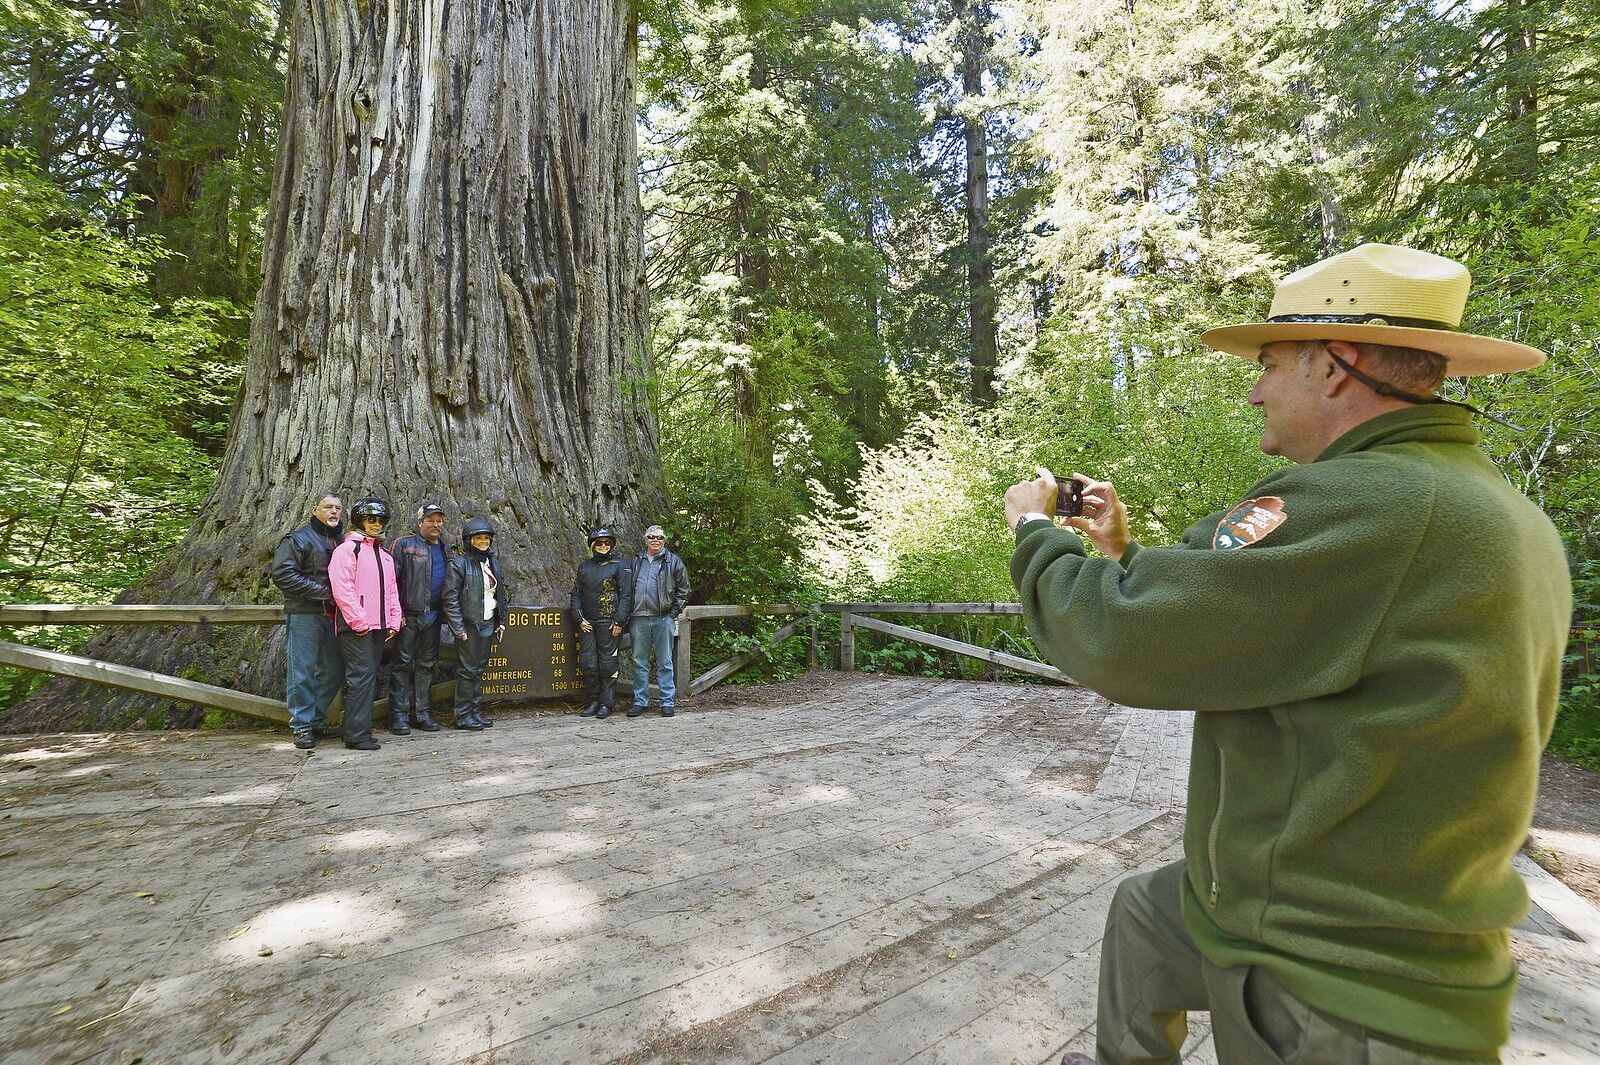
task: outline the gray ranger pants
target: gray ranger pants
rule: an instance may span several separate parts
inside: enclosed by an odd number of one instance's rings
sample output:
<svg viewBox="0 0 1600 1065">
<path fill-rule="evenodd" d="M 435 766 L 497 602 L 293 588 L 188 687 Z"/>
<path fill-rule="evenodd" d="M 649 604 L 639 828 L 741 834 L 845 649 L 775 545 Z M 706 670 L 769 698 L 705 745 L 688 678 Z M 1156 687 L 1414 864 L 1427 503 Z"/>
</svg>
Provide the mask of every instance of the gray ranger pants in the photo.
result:
<svg viewBox="0 0 1600 1065">
<path fill-rule="evenodd" d="M 1218 1062 L 1228 1065 L 1431 1065 L 1464 1061 L 1498 1062 L 1498 1056 L 1463 1057 L 1451 1051 L 1406 1043 L 1317 1010 L 1295 998 L 1268 970 L 1258 966 L 1219 968 L 1200 955 L 1181 917 L 1180 888 L 1186 869 L 1181 861 L 1121 882 L 1108 913 L 1102 950 L 1097 1021 L 1097 1065 L 1175 1065 L 1187 1031 L 1187 1011 L 1210 1011 Z"/>
</svg>

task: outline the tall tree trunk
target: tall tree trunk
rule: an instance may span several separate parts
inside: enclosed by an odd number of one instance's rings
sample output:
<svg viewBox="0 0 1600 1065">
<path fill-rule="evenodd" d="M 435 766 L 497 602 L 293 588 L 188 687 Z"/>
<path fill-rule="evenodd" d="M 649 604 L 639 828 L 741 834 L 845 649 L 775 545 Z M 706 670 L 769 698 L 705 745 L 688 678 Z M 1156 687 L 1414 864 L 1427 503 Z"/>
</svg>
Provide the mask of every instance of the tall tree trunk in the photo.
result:
<svg viewBox="0 0 1600 1065">
<path fill-rule="evenodd" d="M 987 133 L 985 113 L 973 104 L 983 96 L 982 78 L 988 45 L 988 9 L 986 0 L 959 1 L 957 11 L 961 21 L 962 81 L 966 173 L 965 178 L 965 203 L 971 375 L 971 400 L 979 406 L 989 406 L 995 401 L 994 374 L 997 362 L 996 305 L 990 249 Z"/>
<path fill-rule="evenodd" d="M 748 365 L 734 367 L 732 381 L 736 420 L 744 436 L 746 454 L 753 470 L 772 471 L 775 461 L 773 433 L 760 352 L 758 330 L 752 327 L 767 315 L 771 283 L 769 216 L 763 201 L 767 193 L 764 187 L 770 164 L 764 145 L 752 142 L 750 164 L 757 192 L 742 188 L 735 193 L 735 212 L 739 228 L 739 248 L 736 258 L 736 268 L 749 304 L 737 322 L 737 338 L 750 354 Z M 760 91 L 767 89 L 770 69 L 757 41 L 751 67 L 751 90 Z"/>
<path fill-rule="evenodd" d="M 1505 89 L 1505 119 L 1506 131 L 1503 169 L 1508 177 L 1527 188 L 1536 182 L 1539 170 L 1539 83 L 1536 51 L 1539 14 L 1530 0 L 1506 0 L 1504 39 Z"/>
<path fill-rule="evenodd" d="M 631 0 L 598 0 L 472 5 L 425 0 L 294 0 L 289 80 L 246 376 L 219 474 L 184 542 L 123 602 L 276 602 L 265 568 L 280 535 L 305 521 L 314 493 L 387 497 L 397 515 L 392 532 L 407 532 L 419 501 L 439 501 L 456 531 L 468 516 L 492 519 L 517 602 L 562 602 L 590 523 L 618 525 L 625 542 L 660 514 L 664 498 L 648 401 L 634 386 L 648 377 L 635 136 L 635 14 Z M 195 637 L 194 631 L 112 631 L 91 644 L 91 654 L 277 695 L 283 687 L 282 632 L 225 629 Z M 12 716 L 12 727 L 119 723 L 138 713 L 136 702 L 52 685 Z"/>
</svg>

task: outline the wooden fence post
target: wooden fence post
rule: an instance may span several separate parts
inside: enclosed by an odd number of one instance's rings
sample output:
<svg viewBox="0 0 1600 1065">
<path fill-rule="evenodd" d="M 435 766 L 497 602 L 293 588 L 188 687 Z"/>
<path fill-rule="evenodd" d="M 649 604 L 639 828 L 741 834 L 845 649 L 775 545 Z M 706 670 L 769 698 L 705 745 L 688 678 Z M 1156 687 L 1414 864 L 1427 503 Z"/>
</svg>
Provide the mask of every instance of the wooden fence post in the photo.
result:
<svg viewBox="0 0 1600 1065">
<path fill-rule="evenodd" d="M 674 667 L 676 690 L 682 696 L 687 696 L 692 677 L 691 670 L 691 637 L 692 621 L 688 618 L 680 615 L 677 621 L 676 645 L 674 651 Z"/>
<path fill-rule="evenodd" d="M 814 604 L 809 611 L 808 628 L 807 663 L 807 672 L 815 672 L 819 667 L 819 610 Z"/>
<path fill-rule="evenodd" d="M 845 611 L 840 614 L 841 625 L 840 646 L 840 664 L 839 668 L 843 671 L 855 671 L 853 618 L 851 612 Z"/>
</svg>

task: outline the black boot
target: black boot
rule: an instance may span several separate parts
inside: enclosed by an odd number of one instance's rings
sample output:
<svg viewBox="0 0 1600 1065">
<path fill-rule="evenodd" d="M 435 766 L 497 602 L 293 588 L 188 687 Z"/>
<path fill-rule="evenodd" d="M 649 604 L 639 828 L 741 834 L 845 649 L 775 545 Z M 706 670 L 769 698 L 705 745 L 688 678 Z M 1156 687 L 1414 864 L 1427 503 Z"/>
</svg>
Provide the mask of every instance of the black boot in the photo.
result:
<svg viewBox="0 0 1600 1065">
<path fill-rule="evenodd" d="M 493 727 L 494 723 L 492 720 L 487 718 L 481 711 L 475 713 L 476 718 L 481 724 L 483 728 L 489 728 Z"/>
<path fill-rule="evenodd" d="M 407 712 L 400 710 L 394 710 L 391 716 L 390 731 L 392 735 L 400 736 L 409 735 L 411 730 L 409 725 Z"/>
<path fill-rule="evenodd" d="M 603 719 L 608 717 L 611 713 L 611 707 L 601 704 L 596 712 L 594 716 L 598 719 Z"/>
<path fill-rule="evenodd" d="M 599 704 L 595 702 L 591 702 L 579 715 L 581 717 L 593 717 L 597 715 L 599 708 Z"/>
<path fill-rule="evenodd" d="M 464 711 L 455 715 L 454 728 L 475 731 L 481 731 L 483 726 L 477 722 L 475 713 L 468 711 Z"/>
<path fill-rule="evenodd" d="M 441 727 L 432 717 L 430 709 L 424 708 L 417 711 L 414 716 L 414 727 L 421 731 L 430 733 L 439 731 Z"/>
</svg>

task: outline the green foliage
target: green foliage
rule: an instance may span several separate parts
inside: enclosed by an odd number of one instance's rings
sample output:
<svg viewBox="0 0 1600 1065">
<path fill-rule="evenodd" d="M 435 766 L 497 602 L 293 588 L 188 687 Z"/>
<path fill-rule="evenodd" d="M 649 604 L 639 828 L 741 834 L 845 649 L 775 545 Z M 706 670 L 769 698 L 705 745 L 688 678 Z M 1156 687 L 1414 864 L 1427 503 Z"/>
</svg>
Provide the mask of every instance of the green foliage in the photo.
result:
<svg viewBox="0 0 1600 1065">
<path fill-rule="evenodd" d="M 148 269 L 163 253 L 153 240 L 119 237 L 11 154 L 0 155 L 0 195 L 9 205 L 0 219 L 0 399 L 7 413 L 0 455 L 0 602 L 103 602 L 140 577 L 184 531 L 214 469 L 196 440 L 216 430 L 184 419 L 185 399 L 197 385 L 214 391 L 219 402 L 232 387 L 231 370 L 214 360 L 219 338 L 213 325 L 231 314 L 227 306 L 193 299 L 158 305 L 150 294 Z M 33 638 L 51 647 L 70 647 L 82 634 L 49 629 Z M 8 703 L 34 683 L 10 676 L 0 680 L 0 700 Z"/>
<path fill-rule="evenodd" d="M 694 1 L 646 6 L 641 60 L 643 181 L 653 301 L 653 340 L 663 408 L 664 452 L 677 509 L 688 518 L 684 544 L 693 549 L 701 592 L 724 599 L 776 594 L 798 550 L 790 528 L 808 503 L 807 480 L 839 484 L 854 470 L 859 443 L 886 443 L 895 430 L 878 309 L 887 297 L 888 269 L 881 238 L 886 219 L 916 192 L 910 163 L 921 128 L 914 65 L 895 38 L 904 7 L 895 0 L 845 0 L 728 4 Z"/>
<path fill-rule="evenodd" d="M 813 487 L 813 510 L 800 524 L 804 565 L 830 598 L 864 601 L 1008 602 L 1016 599 L 1008 568 L 1015 539 L 1003 521 L 1004 489 L 1042 465 L 1065 475 L 1077 472 L 1116 480 L 1138 537 L 1149 543 L 1171 543 L 1194 521 L 1234 503 L 1273 465 L 1257 448 L 1258 419 L 1240 399 L 1249 389 L 1249 364 L 1230 357 L 1192 355 L 1144 361 L 1128 377 L 1086 351 L 1088 342 L 1061 337 L 1021 379 L 1028 387 L 1011 389 L 995 412 L 979 416 L 961 403 L 917 420 L 895 444 L 866 453 L 846 507 L 819 485 Z M 991 669 L 977 661 L 862 635 L 858 636 L 858 660 L 880 669 L 904 662 L 909 671 L 953 676 L 989 676 Z M 1031 642 L 1016 619 L 917 616 L 916 627 L 988 648 L 1036 658 Z"/>
<path fill-rule="evenodd" d="M 936 677 L 944 675 L 937 652 L 925 646 L 890 637 L 878 649 L 858 651 L 857 658 L 858 668 L 867 671 L 919 676 Z"/>
<path fill-rule="evenodd" d="M 1550 745 L 1552 751 L 1590 769 L 1600 770 L 1600 561 L 1589 559 L 1576 566 L 1574 576 L 1575 625 L 1566 660 L 1566 680 Z"/>
<path fill-rule="evenodd" d="M 93 5 L 61 0 L 28 0 L 0 6 L 0 142 L 24 151 L 33 167 L 82 205 L 161 238 L 170 256 L 144 265 L 159 299 L 201 295 L 248 301 L 259 284 L 259 246 L 283 85 L 284 27 L 278 5 L 258 0 L 147 0 L 135 5 Z"/>
</svg>

